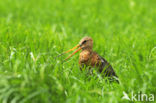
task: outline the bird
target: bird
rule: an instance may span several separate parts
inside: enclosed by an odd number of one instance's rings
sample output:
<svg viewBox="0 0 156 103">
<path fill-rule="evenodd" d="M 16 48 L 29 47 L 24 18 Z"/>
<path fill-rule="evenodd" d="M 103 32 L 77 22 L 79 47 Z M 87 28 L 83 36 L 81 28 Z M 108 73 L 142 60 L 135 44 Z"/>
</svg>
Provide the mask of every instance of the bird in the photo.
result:
<svg viewBox="0 0 156 103">
<path fill-rule="evenodd" d="M 81 51 L 79 56 L 79 60 L 80 70 L 82 70 L 82 68 L 87 67 L 89 67 L 89 69 L 93 68 L 97 68 L 97 72 L 98 70 L 99 72 L 104 74 L 107 77 L 118 77 L 115 72 L 113 68 L 112 67 L 109 62 L 108 62 L 102 57 L 97 53 L 94 51 L 93 50 L 93 39 L 91 37 L 85 36 L 87 37 L 82 38 L 78 44 L 79 45 L 77 45 L 71 49 L 68 50 L 59 55 L 60 56 L 74 50 L 74 49 L 79 48 L 76 50 L 63 61 L 66 61 L 75 54 L 80 51 Z"/>
</svg>

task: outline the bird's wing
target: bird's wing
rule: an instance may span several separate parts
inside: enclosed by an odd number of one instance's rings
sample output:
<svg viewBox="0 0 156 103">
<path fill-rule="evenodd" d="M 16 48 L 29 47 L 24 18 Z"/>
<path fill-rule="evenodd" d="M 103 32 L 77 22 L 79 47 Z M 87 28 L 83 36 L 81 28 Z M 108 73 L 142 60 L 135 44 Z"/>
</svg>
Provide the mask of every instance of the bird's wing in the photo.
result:
<svg viewBox="0 0 156 103">
<path fill-rule="evenodd" d="M 100 72 L 104 72 L 106 76 L 116 76 L 117 78 L 117 76 L 111 65 L 102 57 L 100 55 L 99 58 L 101 62 L 100 69 L 99 67 L 100 71 Z"/>
</svg>

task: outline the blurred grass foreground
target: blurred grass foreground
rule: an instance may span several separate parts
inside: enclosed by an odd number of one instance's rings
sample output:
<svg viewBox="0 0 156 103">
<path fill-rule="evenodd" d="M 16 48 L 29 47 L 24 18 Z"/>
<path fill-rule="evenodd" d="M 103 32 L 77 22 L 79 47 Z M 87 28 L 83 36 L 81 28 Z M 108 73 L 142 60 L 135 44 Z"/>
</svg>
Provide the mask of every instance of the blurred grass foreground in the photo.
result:
<svg viewBox="0 0 156 103">
<path fill-rule="evenodd" d="M 156 95 L 156 0 L 77 0 L 0 0 L 0 103 L 114 103 L 145 102 L 156 101 L 151 95 Z M 120 84 L 106 82 L 106 79 L 101 77 L 95 70 L 94 75 L 87 75 L 87 71 L 81 72 L 78 63 L 78 54 L 70 59 L 69 61 L 62 64 L 61 62 L 67 55 L 61 57 L 55 60 L 54 57 L 66 50 L 76 45 L 83 36 L 91 36 L 94 41 L 93 49 L 110 62 L 119 77 Z M 135 100 L 132 98 L 132 94 L 136 94 Z M 140 99 L 142 93 L 147 95 Z M 128 96 L 130 98 L 125 100 L 124 95 Z"/>
</svg>

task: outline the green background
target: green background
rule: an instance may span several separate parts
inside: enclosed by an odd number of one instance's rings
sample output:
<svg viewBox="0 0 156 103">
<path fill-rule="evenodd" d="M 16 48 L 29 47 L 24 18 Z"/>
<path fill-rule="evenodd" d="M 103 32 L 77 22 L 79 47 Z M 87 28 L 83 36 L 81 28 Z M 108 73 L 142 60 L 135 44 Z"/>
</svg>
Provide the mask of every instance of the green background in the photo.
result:
<svg viewBox="0 0 156 103">
<path fill-rule="evenodd" d="M 122 99 L 123 91 L 127 93 L 131 97 L 132 90 L 135 93 L 141 92 L 148 94 L 156 94 L 156 21 L 156 0 L 0 0 L 0 102 L 3 103 L 76 103 L 129 103 L 130 101 Z M 104 82 L 107 81 L 101 77 L 95 71 L 93 75 L 87 75 L 87 71 L 82 72 L 79 70 L 78 59 L 78 54 L 73 57 L 67 62 L 63 63 L 61 62 L 67 55 L 60 57 L 55 60 L 54 57 L 67 50 L 75 46 L 83 36 L 89 36 L 93 38 L 94 42 L 93 49 L 108 61 L 111 63 L 119 78 L 120 84 Z"/>
</svg>

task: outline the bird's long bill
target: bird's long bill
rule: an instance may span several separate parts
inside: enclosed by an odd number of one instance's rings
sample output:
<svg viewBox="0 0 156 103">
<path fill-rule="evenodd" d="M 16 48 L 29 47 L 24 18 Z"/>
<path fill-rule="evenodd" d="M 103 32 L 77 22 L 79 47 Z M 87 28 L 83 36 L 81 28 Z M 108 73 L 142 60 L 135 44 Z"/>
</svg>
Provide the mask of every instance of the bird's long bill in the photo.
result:
<svg viewBox="0 0 156 103">
<path fill-rule="evenodd" d="M 71 49 L 65 52 L 64 53 L 64 54 L 69 52 L 81 46 L 79 44 L 77 45 Z"/>
<path fill-rule="evenodd" d="M 55 59 L 71 51 L 81 46 L 79 44 L 77 45 L 71 49 L 67 51 L 64 52 L 56 57 L 55 58 Z"/>
<path fill-rule="evenodd" d="M 82 49 L 80 46 L 77 46 L 78 49 L 75 51 L 64 60 L 65 61 L 67 60 L 79 51 Z M 74 48 L 75 48 L 75 47 Z M 79 48 L 78 47 L 79 47 Z M 71 50 L 71 49 L 70 49 Z M 72 49 L 73 50 L 73 49 Z"/>
</svg>

